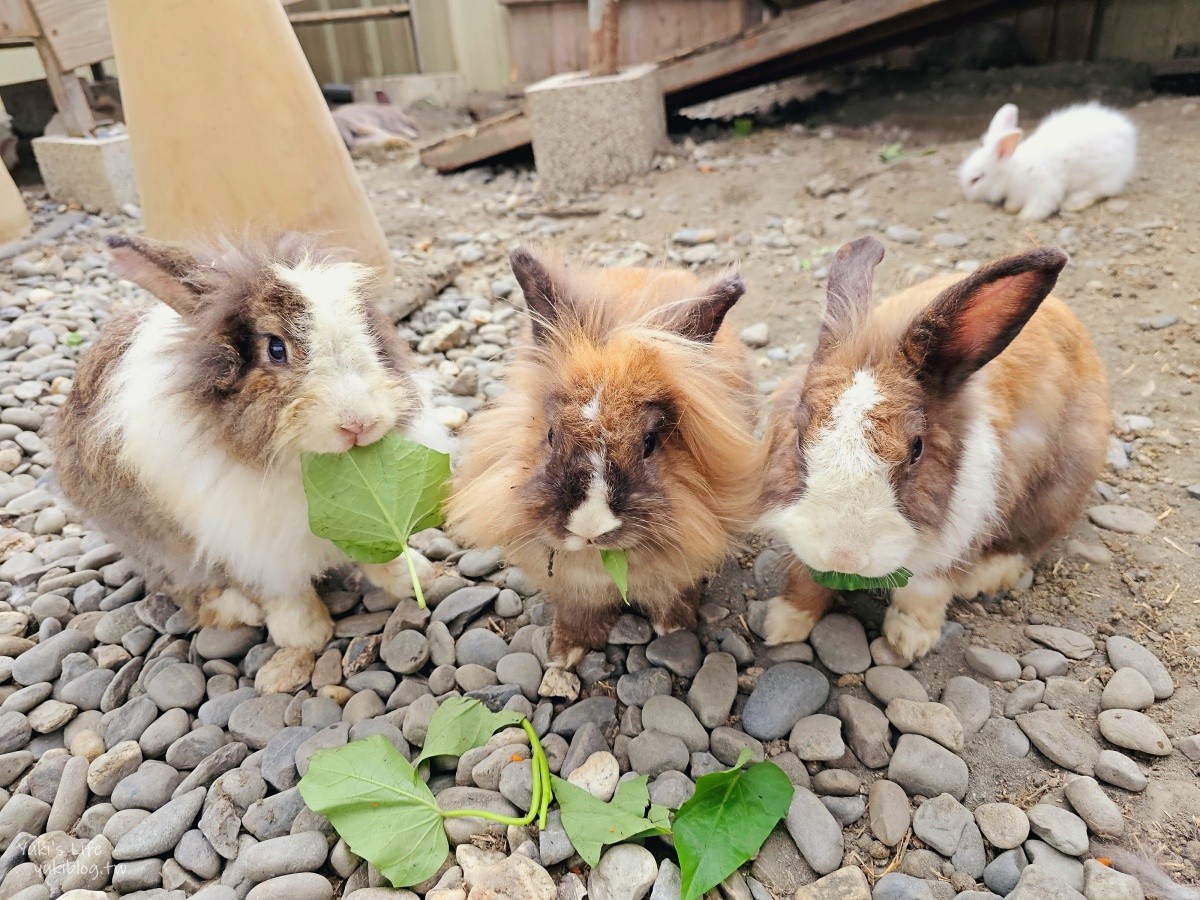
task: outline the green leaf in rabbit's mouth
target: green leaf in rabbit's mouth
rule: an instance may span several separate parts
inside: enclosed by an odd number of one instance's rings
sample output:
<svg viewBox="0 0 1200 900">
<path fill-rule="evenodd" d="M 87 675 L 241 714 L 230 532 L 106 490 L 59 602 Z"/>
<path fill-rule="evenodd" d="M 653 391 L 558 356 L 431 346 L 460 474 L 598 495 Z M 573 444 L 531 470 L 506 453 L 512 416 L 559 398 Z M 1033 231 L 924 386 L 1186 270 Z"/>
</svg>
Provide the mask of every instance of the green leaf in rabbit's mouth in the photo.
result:
<svg viewBox="0 0 1200 900">
<path fill-rule="evenodd" d="M 868 590 L 886 590 L 905 586 L 914 573 L 902 567 L 883 577 L 867 577 L 846 573 L 818 571 L 809 567 L 812 578 L 816 583 L 834 590 L 843 591 Z"/>
<path fill-rule="evenodd" d="M 601 561 L 606 571 L 618 589 L 624 602 L 628 605 L 628 562 L 625 551 L 618 549 L 600 551 Z"/>
</svg>

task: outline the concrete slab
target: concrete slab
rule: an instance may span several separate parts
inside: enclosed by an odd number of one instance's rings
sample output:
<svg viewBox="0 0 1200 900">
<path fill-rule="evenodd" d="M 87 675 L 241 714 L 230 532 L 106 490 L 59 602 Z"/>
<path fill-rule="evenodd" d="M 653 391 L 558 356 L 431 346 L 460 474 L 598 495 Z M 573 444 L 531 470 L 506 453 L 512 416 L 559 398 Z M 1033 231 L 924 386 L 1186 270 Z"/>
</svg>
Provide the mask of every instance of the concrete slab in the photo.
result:
<svg viewBox="0 0 1200 900">
<path fill-rule="evenodd" d="M 139 202 L 128 134 L 106 137 L 84 138 L 51 136 L 34 139 L 32 143 L 36 159 L 44 182 L 51 197 L 60 202 L 77 204 L 88 210 L 118 213 L 127 204 Z"/>
<path fill-rule="evenodd" d="M 629 67 L 612 76 L 591 77 L 581 72 L 556 75 L 526 88 L 526 97 L 532 125 L 532 142 L 536 165 L 544 188 L 553 192 L 571 193 L 618 183 L 650 169 L 656 153 L 667 143 L 665 107 L 659 84 L 657 67 L 652 63 Z"/>
</svg>

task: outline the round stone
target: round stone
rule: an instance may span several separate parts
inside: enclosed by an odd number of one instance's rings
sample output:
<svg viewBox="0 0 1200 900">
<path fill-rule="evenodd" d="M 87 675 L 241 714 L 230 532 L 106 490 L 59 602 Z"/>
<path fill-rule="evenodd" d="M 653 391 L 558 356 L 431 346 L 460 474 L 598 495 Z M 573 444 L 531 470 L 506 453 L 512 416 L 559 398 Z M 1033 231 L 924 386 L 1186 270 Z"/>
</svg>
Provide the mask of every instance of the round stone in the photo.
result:
<svg viewBox="0 0 1200 900">
<path fill-rule="evenodd" d="M 863 625 L 856 618 L 841 614 L 828 614 L 815 625 L 808 639 L 822 664 L 836 674 L 848 674 L 865 672 L 871 665 L 871 655 Z"/>
<path fill-rule="evenodd" d="M 1171 742 L 1161 727 L 1146 715 L 1137 711 L 1121 709 L 1110 709 L 1100 713 L 1098 720 L 1099 728 L 1103 737 L 1111 743 L 1119 747 L 1144 753 L 1155 756 L 1168 756 L 1173 750 Z"/>
<path fill-rule="evenodd" d="M 787 735 L 798 720 L 814 713 L 823 706 L 829 696 L 829 683 L 821 673 L 811 666 L 801 663 L 787 662 L 774 665 L 762 675 L 747 701 L 743 711 L 743 727 L 747 733 L 761 740 L 770 740 Z"/>
<path fill-rule="evenodd" d="M 974 818 L 985 840 L 992 846 L 1000 850 L 1008 850 L 1020 846 L 1028 837 L 1030 826 L 1025 812 L 1015 805 L 1008 803 L 989 803 L 977 806 L 974 812 Z"/>
<path fill-rule="evenodd" d="M 789 738 L 789 746 L 802 761 L 831 761 L 843 757 L 846 748 L 841 733 L 842 723 L 837 717 L 827 715 L 817 714 L 801 718 L 793 728 Z"/>
<path fill-rule="evenodd" d="M 179 708 L 190 710 L 197 710 L 204 698 L 206 687 L 206 679 L 202 670 L 197 666 L 186 663 L 176 663 L 158 668 L 146 684 L 147 695 L 163 710 Z"/>
<path fill-rule="evenodd" d="M 1139 671 L 1131 667 L 1125 667 L 1117 670 L 1106 684 L 1101 697 L 1101 706 L 1103 710 L 1114 709 L 1143 710 L 1151 706 L 1155 700 L 1154 689 Z"/>
</svg>

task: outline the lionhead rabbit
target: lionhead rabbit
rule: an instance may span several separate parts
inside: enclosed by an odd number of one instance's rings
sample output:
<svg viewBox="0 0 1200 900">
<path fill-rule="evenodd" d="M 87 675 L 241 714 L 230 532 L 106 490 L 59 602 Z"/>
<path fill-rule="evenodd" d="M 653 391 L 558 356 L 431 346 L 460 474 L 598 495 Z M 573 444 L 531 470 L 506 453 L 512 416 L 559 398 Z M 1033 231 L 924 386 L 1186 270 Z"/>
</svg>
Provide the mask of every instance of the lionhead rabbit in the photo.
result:
<svg viewBox="0 0 1200 900">
<path fill-rule="evenodd" d="M 502 545 L 508 561 L 520 566 L 545 590 L 556 608 L 552 653 L 559 665 L 574 666 L 588 649 L 602 647 L 622 608 L 622 598 L 601 564 L 601 549 L 626 552 L 629 600 L 646 612 L 658 633 L 694 627 L 700 582 L 729 553 L 734 535 L 749 526 L 755 511 L 760 469 L 753 400 L 744 351 L 723 319 L 744 290 L 742 278 L 732 270 L 705 284 L 686 271 L 666 269 L 566 269 L 520 249 L 510 259 L 531 315 L 530 340 L 511 363 L 506 394 L 471 422 L 447 513 L 453 532 L 477 546 Z"/>
<path fill-rule="evenodd" d="M 871 308 L 872 272 L 884 254 L 882 244 L 867 236 L 841 248 L 829 275 L 827 306 L 811 366 L 779 389 L 771 410 L 764 524 L 788 542 L 795 555 L 784 597 L 773 599 L 767 622 L 769 643 L 803 640 L 830 604 L 834 592 L 815 583 L 808 568 L 882 578 L 903 567 L 914 573 L 906 585 L 892 590 L 883 633 L 894 649 L 909 661 L 925 654 L 938 642 L 946 608 L 952 597 L 968 598 L 1026 584 L 1036 559 L 1076 520 L 1106 456 L 1111 412 L 1103 366 L 1084 327 L 1065 305 L 1048 295 L 1067 259 L 1061 251 L 1046 247 L 996 262 L 967 277 L 943 276 L 912 287 Z"/>
<path fill-rule="evenodd" d="M 338 452 L 374 442 L 394 427 L 423 428 L 426 443 L 439 440 L 421 416 L 424 402 L 395 329 L 367 300 L 372 271 L 316 248 L 300 235 L 286 235 L 264 249 L 229 245 L 207 251 L 142 239 L 111 238 L 109 244 L 117 272 L 152 292 L 163 303 L 135 310 L 110 321 L 79 367 L 72 391 L 58 417 L 55 437 L 58 477 L 66 497 L 182 603 L 199 604 L 199 622 L 227 627 L 265 622 L 275 644 L 320 650 L 333 634 L 330 614 L 313 589 L 313 578 L 347 560 L 333 544 L 310 533 L 299 459 L 304 452 Z M 404 563 L 365 567 L 369 577 L 382 587 L 399 593 L 409 584 Z"/>
<path fill-rule="evenodd" d="M 1014 104 L 1006 104 L 996 113 L 979 147 L 968 156 L 960 170 L 961 185 L 967 200 L 1001 204 L 1024 219 L 1044 220 L 1059 210 L 1078 210 L 1123 191 L 1133 173 L 1136 155 L 1136 128 L 1125 115 L 1095 102 L 1073 106 L 1051 113 L 1027 140 L 1022 141 L 1023 131 L 1017 127 L 1018 110 Z"/>
</svg>

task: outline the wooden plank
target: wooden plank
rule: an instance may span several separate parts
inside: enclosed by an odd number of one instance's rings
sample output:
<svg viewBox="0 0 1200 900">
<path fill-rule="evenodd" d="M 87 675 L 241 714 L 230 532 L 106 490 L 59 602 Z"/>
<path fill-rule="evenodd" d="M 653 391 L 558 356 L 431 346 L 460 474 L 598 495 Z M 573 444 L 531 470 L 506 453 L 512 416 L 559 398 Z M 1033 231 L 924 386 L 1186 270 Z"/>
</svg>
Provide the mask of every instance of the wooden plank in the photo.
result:
<svg viewBox="0 0 1200 900">
<path fill-rule="evenodd" d="M 523 107 L 478 123 L 470 128 L 455 132 L 421 149 L 421 162 L 442 172 L 453 171 L 529 144 L 531 140 L 531 125 L 526 111 Z"/>
<path fill-rule="evenodd" d="M 95 123 L 90 104 L 79 78 L 72 71 L 65 71 L 49 42 L 43 38 L 38 38 L 34 42 L 46 74 L 46 79 L 57 109 L 61 113 L 68 135 L 74 137 L 84 137 L 94 133 Z"/>
<path fill-rule="evenodd" d="M 770 23 L 750 30 L 720 46 L 699 48 L 660 62 L 660 82 L 665 94 L 675 93 L 756 65 L 760 65 L 893 18 L 941 4 L 954 7 L 954 0 L 857 0 L 853 4 L 840 0 L 820 0 L 813 4 L 786 12 Z"/>
<path fill-rule="evenodd" d="M 24 0 L 0 0 L 0 40 L 6 40 L 37 37 L 40 33 L 38 25 Z"/>
<path fill-rule="evenodd" d="M 309 25 L 338 24 L 354 22 L 367 22 L 380 19 L 403 17 L 410 15 L 410 4 L 402 3 L 368 7 L 324 10 L 289 13 L 288 18 L 291 25 Z"/>
<path fill-rule="evenodd" d="M 113 52 L 105 0 L 29 0 L 30 5 L 45 36 L 59 61 L 62 71 L 68 71 L 112 58 Z"/>
</svg>

